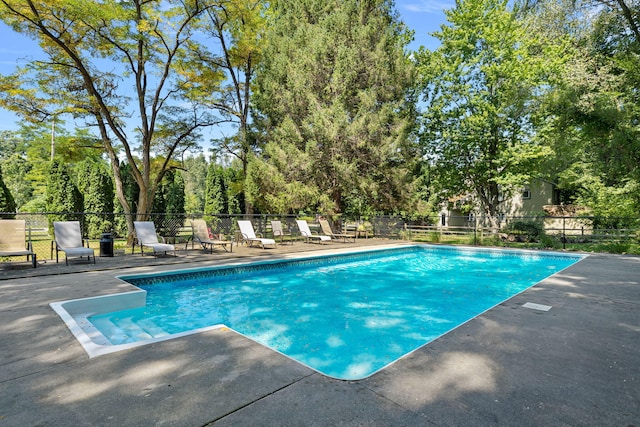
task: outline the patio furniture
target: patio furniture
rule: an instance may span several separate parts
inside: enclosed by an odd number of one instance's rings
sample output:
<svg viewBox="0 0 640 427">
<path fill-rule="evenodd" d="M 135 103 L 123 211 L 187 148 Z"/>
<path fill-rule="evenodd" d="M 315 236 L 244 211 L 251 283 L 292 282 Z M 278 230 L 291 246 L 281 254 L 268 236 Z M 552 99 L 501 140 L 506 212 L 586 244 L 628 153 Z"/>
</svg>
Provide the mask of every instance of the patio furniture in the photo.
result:
<svg viewBox="0 0 640 427">
<path fill-rule="evenodd" d="M 346 233 L 334 233 L 328 221 L 324 219 L 320 219 L 319 222 L 323 233 L 329 236 L 334 239 L 338 239 L 342 238 L 345 243 L 347 242 L 347 239 L 353 239 L 354 243 L 356 239 L 356 234 Z"/>
<path fill-rule="evenodd" d="M 134 226 L 137 240 L 141 250 L 141 255 L 144 256 L 144 246 L 152 249 L 154 255 L 161 252 L 165 254 L 170 251 L 172 251 L 176 257 L 175 250 L 175 246 L 173 245 L 159 242 L 154 223 L 151 221 L 134 221 Z"/>
<path fill-rule="evenodd" d="M 213 253 L 213 249 L 215 245 L 221 246 L 227 252 L 232 252 L 233 246 L 232 240 L 230 241 L 219 239 L 211 239 L 209 234 L 209 230 L 205 220 L 192 220 L 191 223 L 193 231 L 193 241 L 201 244 L 205 252 L 207 251 L 207 247 L 209 247 L 210 253 Z"/>
<path fill-rule="evenodd" d="M 19 256 L 26 256 L 27 261 L 31 258 L 33 268 L 37 267 L 36 255 L 33 251 L 31 240 L 26 240 L 26 220 L 0 220 L 0 257 Z"/>
<path fill-rule="evenodd" d="M 68 257 L 73 256 L 81 257 L 87 256 L 89 263 L 92 256 L 95 265 L 95 251 L 91 247 L 90 249 L 88 239 L 82 239 L 81 229 L 79 221 L 58 221 L 53 223 L 54 233 L 54 240 L 51 245 L 55 245 L 56 259 L 57 264 L 59 260 L 59 250 L 65 253 L 65 264 L 68 265 Z M 86 241 L 86 247 L 84 246 Z"/>
<path fill-rule="evenodd" d="M 274 239 L 259 237 L 257 237 L 252 224 L 250 220 L 239 220 L 237 221 L 243 240 L 250 248 L 254 242 L 259 242 L 264 250 L 266 245 L 271 245 L 276 246 L 276 242 Z"/>
<path fill-rule="evenodd" d="M 283 229 L 282 222 L 278 220 L 271 221 L 272 232 L 275 240 L 276 237 L 280 237 L 280 242 L 281 244 L 285 242 L 286 241 L 286 237 L 287 235 L 289 240 L 293 245 L 293 236 L 291 232 L 285 232 Z"/>
<path fill-rule="evenodd" d="M 296 220 L 299 229 L 301 234 L 305 239 L 306 243 L 316 241 L 319 243 L 332 240 L 330 236 L 322 235 L 315 235 L 311 232 L 308 224 L 306 220 Z"/>
</svg>

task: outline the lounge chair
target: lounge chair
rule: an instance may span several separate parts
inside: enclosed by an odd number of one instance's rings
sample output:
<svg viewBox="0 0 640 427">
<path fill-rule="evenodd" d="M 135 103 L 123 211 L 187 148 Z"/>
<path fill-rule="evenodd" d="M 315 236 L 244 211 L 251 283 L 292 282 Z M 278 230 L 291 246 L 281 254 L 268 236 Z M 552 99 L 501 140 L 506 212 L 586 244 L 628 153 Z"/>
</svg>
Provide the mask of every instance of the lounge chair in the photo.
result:
<svg viewBox="0 0 640 427">
<path fill-rule="evenodd" d="M 247 220 L 238 220 L 237 222 L 241 232 L 243 241 L 250 247 L 252 246 L 254 242 L 259 242 L 264 250 L 265 245 L 271 245 L 276 246 L 276 241 L 273 239 L 258 237 L 256 235 L 251 221 Z"/>
<path fill-rule="evenodd" d="M 81 257 L 87 256 L 89 263 L 92 256 L 95 265 L 95 253 L 94 249 L 90 248 L 88 240 L 82 238 L 81 230 L 79 221 L 61 221 L 59 222 L 53 222 L 54 234 L 54 238 L 53 245 L 55 245 L 56 259 L 57 263 L 59 260 L 59 251 L 65 252 L 65 262 L 68 266 L 68 257 L 73 256 Z M 86 248 L 84 245 L 86 241 Z"/>
<path fill-rule="evenodd" d="M 0 257 L 17 256 L 26 256 L 27 261 L 31 258 L 33 268 L 37 267 L 36 255 L 33 251 L 31 240 L 26 241 L 26 220 L 0 220 Z"/>
<path fill-rule="evenodd" d="M 301 234 L 305 239 L 306 242 L 317 241 L 321 243 L 324 241 L 330 241 L 332 237 L 324 235 L 315 235 L 311 232 L 308 224 L 306 220 L 296 220 L 299 229 Z"/>
<path fill-rule="evenodd" d="M 171 250 L 176 257 L 174 245 L 159 242 L 154 223 L 150 221 L 134 221 L 134 226 L 137 240 L 140 247 L 142 256 L 144 256 L 144 246 L 152 249 L 154 255 L 161 252 L 165 254 Z"/>
<path fill-rule="evenodd" d="M 356 236 L 355 234 L 347 233 L 334 233 L 328 221 L 323 219 L 322 218 L 319 222 L 323 233 L 330 236 L 333 239 L 338 239 L 342 238 L 345 243 L 347 242 L 347 239 L 353 239 L 353 242 L 355 242 Z"/>
<path fill-rule="evenodd" d="M 206 254 L 207 248 L 208 246 L 211 254 L 212 253 L 214 246 L 218 245 L 223 247 L 226 252 L 232 252 L 233 247 L 231 241 L 216 239 L 210 239 L 208 227 L 205 220 L 192 220 L 191 223 L 193 231 L 193 241 L 201 244 Z"/>
<path fill-rule="evenodd" d="M 287 235 L 289 240 L 292 244 L 293 242 L 293 238 L 292 233 L 283 231 L 282 221 L 273 220 L 275 221 L 271 221 L 272 232 L 275 240 L 276 237 L 280 237 L 280 243 L 283 244 Z"/>
</svg>

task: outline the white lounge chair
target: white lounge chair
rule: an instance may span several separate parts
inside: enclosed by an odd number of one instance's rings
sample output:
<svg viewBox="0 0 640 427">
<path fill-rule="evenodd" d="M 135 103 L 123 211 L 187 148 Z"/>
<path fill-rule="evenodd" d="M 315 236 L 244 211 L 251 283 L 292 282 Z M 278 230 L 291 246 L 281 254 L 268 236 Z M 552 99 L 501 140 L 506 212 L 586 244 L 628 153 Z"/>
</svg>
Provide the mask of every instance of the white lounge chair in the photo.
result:
<svg viewBox="0 0 640 427">
<path fill-rule="evenodd" d="M 154 255 L 161 252 L 165 254 L 170 251 L 172 251 L 176 257 L 174 245 L 159 242 L 154 223 L 150 221 L 134 221 L 134 226 L 137 240 L 140 247 L 142 256 L 144 256 L 144 246 L 152 249 Z"/>
<path fill-rule="evenodd" d="M 243 240 L 251 247 L 254 242 L 259 242 L 264 250 L 265 245 L 271 245 L 276 246 L 276 242 L 274 239 L 258 237 L 256 235 L 251 221 L 247 220 L 238 220 L 237 222 L 241 232 Z"/>
<path fill-rule="evenodd" d="M 354 243 L 356 238 L 355 232 L 354 234 L 348 233 L 334 233 L 328 221 L 320 218 L 319 222 L 323 233 L 330 236 L 333 239 L 338 239 L 342 238 L 345 243 L 347 242 L 347 239 L 353 239 Z"/>
<path fill-rule="evenodd" d="M 88 240 L 82 238 L 81 230 L 79 221 L 60 221 L 53 223 L 54 233 L 54 242 L 56 254 L 56 262 L 59 262 L 59 251 L 65 252 L 65 262 L 68 266 L 68 257 L 73 256 L 81 257 L 87 256 L 89 263 L 92 256 L 95 265 L 95 253 L 94 249 L 90 248 Z M 84 245 L 86 241 L 86 248 Z"/>
<path fill-rule="evenodd" d="M 206 252 L 208 246 L 212 254 L 213 252 L 213 247 L 217 245 L 222 246 L 224 250 L 231 253 L 233 248 L 232 241 L 227 240 L 213 239 L 210 238 L 207 224 L 206 224 L 205 220 L 192 220 L 191 223 L 193 231 L 193 241 L 201 244 L 205 252 Z"/>
<path fill-rule="evenodd" d="M 324 241 L 330 241 L 332 237 L 324 235 L 315 235 L 311 232 L 308 224 L 306 220 L 296 220 L 299 229 L 301 234 L 305 239 L 306 242 L 314 241 L 318 241 L 320 244 Z"/>
<path fill-rule="evenodd" d="M 33 251 L 31 240 L 25 243 L 26 237 L 26 220 L 10 220 L 0 220 L 0 257 L 19 256 L 26 256 L 27 261 L 31 258 L 32 265 L 34 268 L 37 266 L 36 255 Z"/>
</svg>

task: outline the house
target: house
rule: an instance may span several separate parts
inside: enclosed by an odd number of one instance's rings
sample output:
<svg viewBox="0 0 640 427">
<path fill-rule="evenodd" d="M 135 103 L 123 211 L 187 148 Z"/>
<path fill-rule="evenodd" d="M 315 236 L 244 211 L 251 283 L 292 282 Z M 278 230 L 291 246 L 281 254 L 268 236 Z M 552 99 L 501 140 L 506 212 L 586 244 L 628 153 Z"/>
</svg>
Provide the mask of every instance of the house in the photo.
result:
<svg viewBox="0 0 640 427">
<path fill-rule="evenodd" d="M 554 184 L 544 180 L 538 180 L 524 186 L 510 197 L 502 200 L 500 208 L 500 216 L 504 219 L 518 217 L 539 217 L 545 215 L 545 207 L 559 204 L 559 193 Z M 439 225 L 443 227 L 465 227 L 469 226 L 476 216 L 480 215 L 477 204 L 474 197 L 469 195 L 455 197 L 450 199 L 443 208 L 440 213 L 440 221 Z"/>
<path fill-rule="evenodd" d="M 524 186 L 521 191 L 517 192 L 510 198 L 505 199 L 502 203 L 501 212 L 505 217 L 523 217 L 540 216 L 545 214 L 545 206 L 554 205 L 559 205 L 559 193 L 554 184 L 544 180 L 540 180 Z"/>
</svg>

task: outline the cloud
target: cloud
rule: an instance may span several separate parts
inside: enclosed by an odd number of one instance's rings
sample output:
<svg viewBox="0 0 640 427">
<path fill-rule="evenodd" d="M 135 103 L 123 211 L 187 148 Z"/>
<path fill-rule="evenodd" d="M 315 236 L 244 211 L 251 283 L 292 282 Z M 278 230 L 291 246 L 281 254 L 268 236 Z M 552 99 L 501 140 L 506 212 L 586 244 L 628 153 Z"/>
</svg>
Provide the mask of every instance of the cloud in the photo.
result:
<svg viewBox="0 0 640 427">
<path fill-rule="evenodd" d="M 449 9 L 455 6 L 455 1 L 439 0 L 409 0 L 411 1 L 401 4 L 401 7 L 411 12 L 420 13 L 432 13 L 441 12 L 444 10 Z"/>
</svg>

